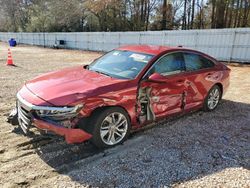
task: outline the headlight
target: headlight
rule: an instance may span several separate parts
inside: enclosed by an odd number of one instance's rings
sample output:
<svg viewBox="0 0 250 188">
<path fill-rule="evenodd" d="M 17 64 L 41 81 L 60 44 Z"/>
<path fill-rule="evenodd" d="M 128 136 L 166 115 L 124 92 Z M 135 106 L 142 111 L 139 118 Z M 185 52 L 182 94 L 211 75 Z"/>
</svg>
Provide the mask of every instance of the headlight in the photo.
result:
<svg viewBox="0 0 250 188">
<path fill-rule="evenodd" d="M 74 107 L 39 107 L 39 109 L 35 109 L 36 114 L 40 117 L 45 118 L 49 118 L 53 120 L 63 120 L 72 118 L 78 115 L 79 111 L 83 108 L 83 105 L 81 104 Z"/>
</svg>

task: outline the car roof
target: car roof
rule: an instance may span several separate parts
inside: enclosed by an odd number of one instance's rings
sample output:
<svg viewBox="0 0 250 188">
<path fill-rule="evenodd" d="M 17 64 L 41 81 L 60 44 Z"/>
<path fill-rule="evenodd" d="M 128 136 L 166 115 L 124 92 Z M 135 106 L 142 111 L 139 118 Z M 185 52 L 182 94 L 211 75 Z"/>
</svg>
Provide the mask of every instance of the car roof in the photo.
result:
<svg viewBox="0 0 250 188">
<path fill-rule="evenodd" d="M 124 50 L 136 52 L 148 54 L 155 55 L 161 54 L 159 53 L 166 51 L 170 51 L 180 49 L 184 50 L 186 48 L 178 47 L 163 46 L 153 45 L 126 45 L 128 46 L 123 46 L 118 48 L 118 50 Z"/>
</svg>

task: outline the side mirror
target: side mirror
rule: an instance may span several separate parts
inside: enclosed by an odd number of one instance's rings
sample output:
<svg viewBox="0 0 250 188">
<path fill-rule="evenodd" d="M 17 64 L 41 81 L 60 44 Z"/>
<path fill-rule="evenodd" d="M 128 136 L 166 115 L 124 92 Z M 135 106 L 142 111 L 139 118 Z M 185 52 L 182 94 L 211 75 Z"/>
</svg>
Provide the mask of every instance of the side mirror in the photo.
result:
<svg viewBox="0 0 250 188">
<path fill-rule="evenodd" d="M 161 83 L 166 82 L 166 78 L 160 74 L 158 73 L 153 73 L 153 74 L 149 76 L 148 81 L 159 83 Z"/>
</svg>

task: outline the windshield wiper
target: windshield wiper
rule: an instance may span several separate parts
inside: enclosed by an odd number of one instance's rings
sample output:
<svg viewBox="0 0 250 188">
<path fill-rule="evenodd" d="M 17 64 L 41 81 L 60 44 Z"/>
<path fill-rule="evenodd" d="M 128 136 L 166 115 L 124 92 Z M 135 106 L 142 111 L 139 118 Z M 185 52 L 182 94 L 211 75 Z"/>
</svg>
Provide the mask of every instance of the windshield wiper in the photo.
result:
<svg viewBox="0 0 250 188">
<path fill-rule="evenodd" d="M 110 75 L 104 72 L 102 72 L 97 70 L 92 70 L 93 71 L 99 73 L 100 74 L 106 75 L 106 76 L 113 77 Z M 90 69 L 91 70 L 91 69 Z"/>
</svg>

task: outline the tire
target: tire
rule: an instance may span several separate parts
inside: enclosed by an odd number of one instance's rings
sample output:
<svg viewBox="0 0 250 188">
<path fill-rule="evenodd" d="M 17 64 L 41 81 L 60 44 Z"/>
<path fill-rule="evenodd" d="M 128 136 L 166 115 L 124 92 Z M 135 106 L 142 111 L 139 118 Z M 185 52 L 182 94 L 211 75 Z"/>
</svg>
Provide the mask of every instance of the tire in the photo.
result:
<svg viewBox="0 0 250 188">
<path fill-rule="evenodd" d="M 130 119 L 126 111 L 119 107 L 112 107 L 108 108 L 104 108 L 103 110 L 98 110 L 92 115 L 88 124 L 88 126 L 89 126 L 93 127 L 88 129 L 92 135 L 92 137 L 90 141 L 96 146 L 100 148 L 105 148 L 114 146 L 122 143 L 126 140 L 129 135 L 131 126 Z"/>
<path fill-rule="evenodd" d="M 206 97 L 204 102 L 203 109 L 205 111 L 212 111 L 216 109 L 219 103 L 222 96 L 222 92 L 220 87 L 218 85 L 214 85 L 209 91 L 207 97 Z"/>
</svg>

